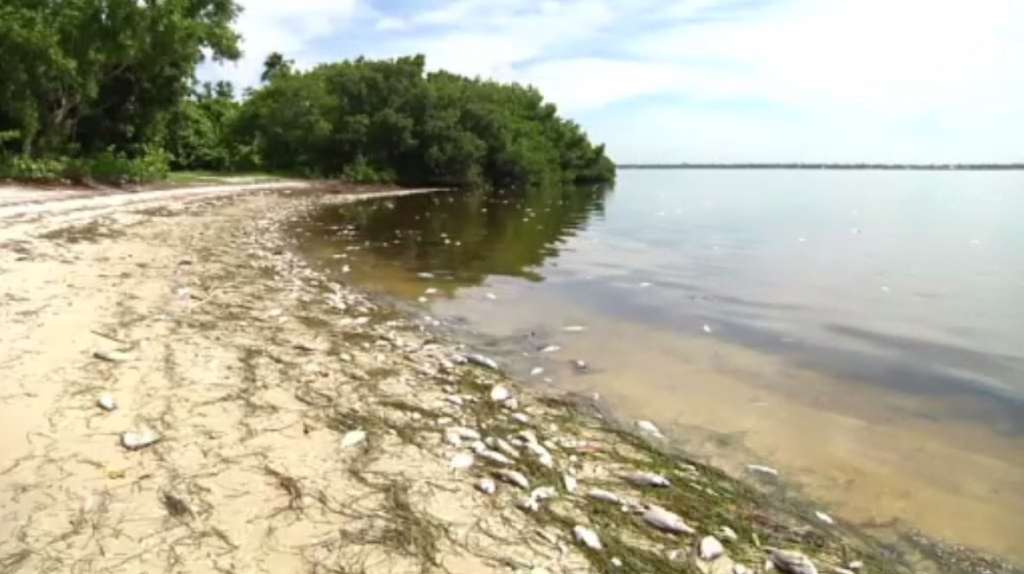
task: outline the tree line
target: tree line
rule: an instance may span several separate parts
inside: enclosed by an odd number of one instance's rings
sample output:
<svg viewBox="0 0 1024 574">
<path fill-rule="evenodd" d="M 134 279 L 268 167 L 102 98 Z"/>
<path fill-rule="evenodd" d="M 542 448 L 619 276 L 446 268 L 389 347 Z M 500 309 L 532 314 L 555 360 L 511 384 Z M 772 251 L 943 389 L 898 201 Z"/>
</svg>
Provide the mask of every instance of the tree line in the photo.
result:
<svg viewBox="0 0 1024 574">
<path fill-rule="evenodd" d="M 239 37 L 232 27 L 241 9 L 233 0 L 0 0 L 0 127 L 0 177 L 92 179 L 139 182 L 164 176 L 168 169 L 229 171 L 260 170 L 315 177 L 340 177 L 351 181 L 510 187 L 533 184 L 606 182 L 614 178 L 615 166 L 576 123 L 565 119 L 532 87 L 468 78 L 442 71 L 428 73 L 423 55 L 384 60 L 353 59 L 300 71 L 280 53 L 266 58 L 261 84 L 238 95 L 231 83 L 196 84 L 195 68 L 206 59 L 233 60 L 240 56 Z"/>
</svg>

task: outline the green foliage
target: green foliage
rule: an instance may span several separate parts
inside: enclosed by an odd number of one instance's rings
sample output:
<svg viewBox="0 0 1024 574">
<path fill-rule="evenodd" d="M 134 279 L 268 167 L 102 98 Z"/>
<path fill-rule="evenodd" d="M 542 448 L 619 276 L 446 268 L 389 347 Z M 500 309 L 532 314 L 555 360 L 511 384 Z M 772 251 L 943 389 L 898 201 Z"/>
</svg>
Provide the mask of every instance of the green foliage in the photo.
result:
<svg viewBox="0 0 1024 574">
<path fill-rule="evenodd" d="M 267 84 L 253 93 L 243 105 L 234 130 L 235 145 L 253 150 L 268 169 L 340 177 L 355 181 L 394 181 L 410 184 L 521 186 L 551 183 L 594 183 L 614 180 L 614 166 L 604 154 L 603 146 L 592 146 L 577 124 L 559 118 L 554 107 L 532 88 L 467 78 L 444 72 L 426 75 L 423 56 L 384 60 L 359 59 L 320 66 L 306 73 L 293 72 L 281 57 L 267 63 Z"/>
<path fill-rule="evenodd" d="M 77 159 L 62 157 L 36 158 L 21 155 L 0 159 L 0 179 L 11 179 L 24 181 L 45 182 L 67 181 L 78 182 L 96 182 L 115 185 L 138 184 L 165 179 L 169 171 L 169 155 L 160 148 L 146 148 L 137 157 L 130 157 L 123 153 L 109 150 L 100 153 L 88 159 Z"/>
<path fill-rule="evenodd" d="M 240 10 L 233 0 L 3 0 L 0 4 L 0 118 L 0 131 L 18 130 L 18 148 L 7 151 L 38 156 L 83 152 L 98 153 L 112 146 L 122 152 L 152 141 L 164 114 L 175 108 L 187 93 L 195 67 L 204 57 L 204 50 L 216 58 L 235 58 L 239 55 L 238 36 L 229 26 Z"/>
<path fill-rule="evenodd" d="M 238 149 L 233 144 L 232 131 L 241 105 L 234 99 L 234 91 L 231 83 L 221 82 L 214 86 L 208 83 L 179 105 L 168 117 L 164 127 L 163 145 L 172 157 L 171 164 L 175 169 L 182 169 L 224 171 L 248 166 L 253 162 L 246 155 L 244 150 Z"/>
</svg>

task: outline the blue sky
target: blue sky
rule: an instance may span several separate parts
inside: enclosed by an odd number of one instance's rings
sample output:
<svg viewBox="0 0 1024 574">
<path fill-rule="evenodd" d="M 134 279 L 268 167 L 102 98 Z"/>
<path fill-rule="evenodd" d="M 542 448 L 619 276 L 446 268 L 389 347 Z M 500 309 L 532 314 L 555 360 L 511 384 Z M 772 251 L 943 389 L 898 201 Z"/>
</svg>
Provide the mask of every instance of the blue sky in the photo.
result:
<svg viewBox="0 0 1024 574">
<path fill-rule="evenodd" d="M 359 0 L 239 0 L 246 9 L 239 21 L 246 55 L 237 63 L 203 66 L 202 79 L 229 79 L 242 86 L 257 84 L 263 58 L 272 51 L 281 51 L 305 68 L 321 62 L 360 56 L 384 57 L 424 52 L 430 68 L 535 85 L 568 116 L 582 124 L 596 141 L 605 142 L 613 158 L 621 162 L 650 161 L 1024 161 L 1024 2 L 1017 0 L 550 0 L 453 0 L 448 2 Z"/>
</svg>

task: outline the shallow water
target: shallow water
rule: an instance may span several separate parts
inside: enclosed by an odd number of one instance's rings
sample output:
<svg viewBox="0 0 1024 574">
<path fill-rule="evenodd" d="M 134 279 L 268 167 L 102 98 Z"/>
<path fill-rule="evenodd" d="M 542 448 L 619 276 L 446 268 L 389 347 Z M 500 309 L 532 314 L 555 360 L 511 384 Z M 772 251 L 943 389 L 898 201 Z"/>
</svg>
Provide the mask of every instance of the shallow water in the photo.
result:
<svg viewBox="0 0 1024 574">
<path fill-rule="evenodd" d="M 740 473 L 746 463 L 772 464 L 836 516 L 868 526 L 898 521 L 931 535 L 993 551 L 1024 563 L 1024 262 L 1024 172 L 622 171 L 613 191 L 541 191 L 487 199 L 475 193 L 415 196 L 326 210 L 304 225 L 303 250 L 345 280 L 398 297 L 430 315 L 478 334 L 481 349 L 501 359 L 506 368 L 544 383 L 600 396 L 626 417 L 654 419 L 692 452 Z M 569 364 L 574 358 L 588 362 L 584 373 Z M 560 345 L 558 352 L 538 353 L 545 345 Z"/>
</svg>

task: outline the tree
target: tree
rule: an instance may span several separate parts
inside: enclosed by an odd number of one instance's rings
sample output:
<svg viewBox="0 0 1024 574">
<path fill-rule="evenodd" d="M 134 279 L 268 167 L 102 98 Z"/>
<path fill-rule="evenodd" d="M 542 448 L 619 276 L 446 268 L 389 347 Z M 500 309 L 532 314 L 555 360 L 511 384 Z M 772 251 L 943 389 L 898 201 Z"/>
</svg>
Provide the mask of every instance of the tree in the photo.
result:
<svg viewBox="0 0 1024 574">
<path fill-rule="evenodd" d="M 234 0 L 4 0 L 0 6 L 0 69 L 0 130 L 18 130 L 21 152 L 37 155 L 108 149 L 131 150 L 153 139 L 163 115 L 173 109 L 187 94 L 194 71 L 207 52 L 215 59 L 239 57 L 238 36 L 230 26 L 240 11 Z"/>
<path fill-rule="evenodd" d="M 285 59 L 281 53 L 277 52 L 271 52 L 264 61 L 264 69 L 261 75 L 261 82 L 266 83 L 270 81 L 277 75 L 286 75 L 291 73 L 294 65 L 294 60 Z"/>
</svg>

